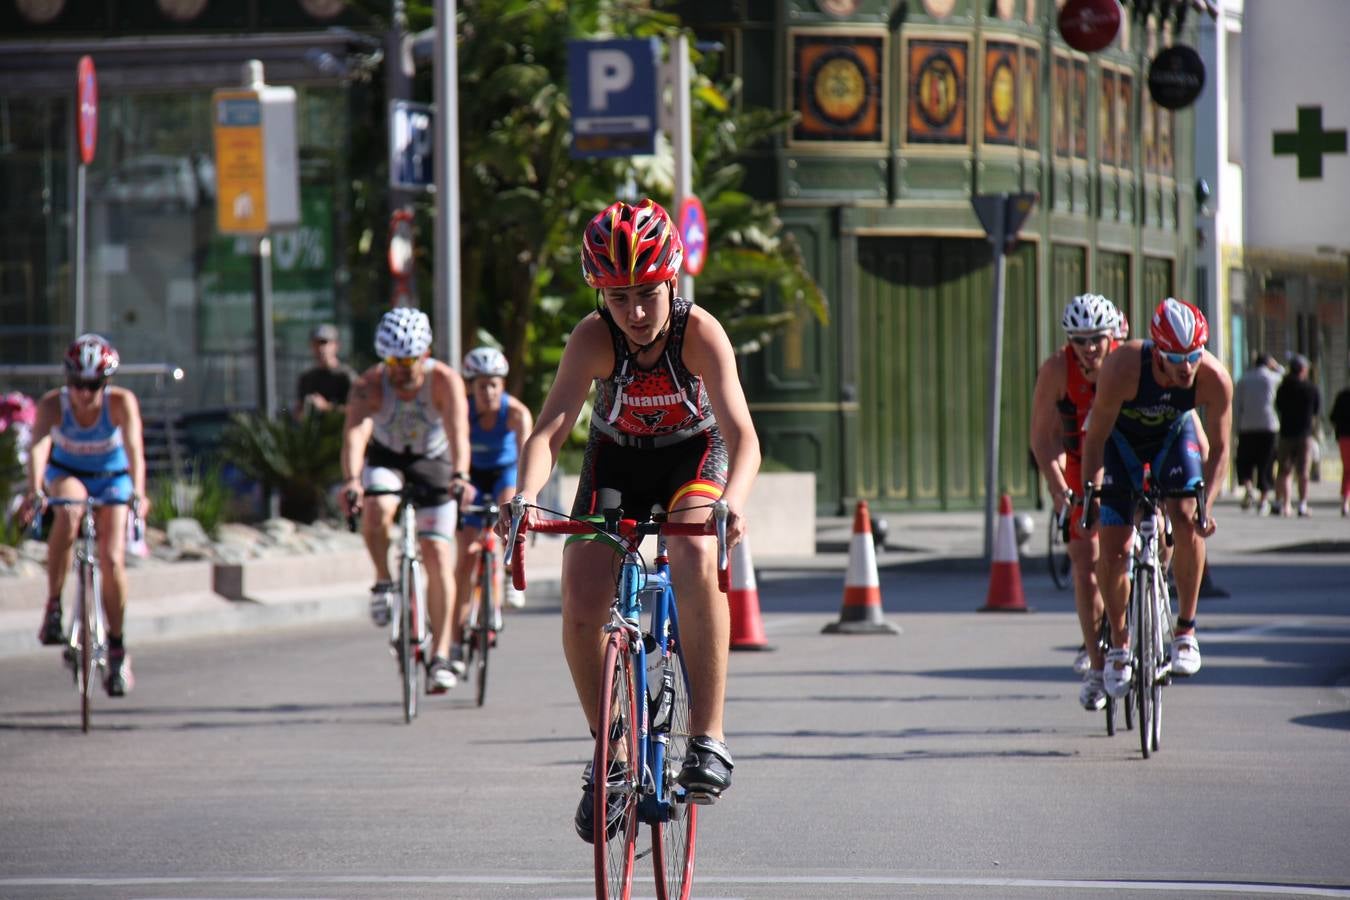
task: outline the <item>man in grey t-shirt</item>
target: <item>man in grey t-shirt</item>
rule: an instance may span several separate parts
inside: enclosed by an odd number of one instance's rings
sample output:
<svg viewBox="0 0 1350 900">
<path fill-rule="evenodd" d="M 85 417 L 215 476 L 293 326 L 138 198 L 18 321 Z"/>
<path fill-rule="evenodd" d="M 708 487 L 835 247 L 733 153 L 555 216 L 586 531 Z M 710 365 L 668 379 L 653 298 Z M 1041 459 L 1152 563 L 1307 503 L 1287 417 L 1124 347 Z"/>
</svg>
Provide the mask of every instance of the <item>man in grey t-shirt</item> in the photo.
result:
<svg viewBox="0 0 1350 900">
<path fill-rule="evenodd" d="M 1259 514 L 1265 515 L 1270 513 L 1269 493 L 1274 489 L 1274 468 L 1276 457 L 1276 439 L 1279 423 L 1273 400 L 1284 370 L 1269 354 L 1259 353 L 1254 356 L 1252 365 L 1234 385 L 1234 420 L 1237 431 L 1236 476 L 1243 489 L 1242 510 L 1248 510 L 1253 504 L 1253 480 L 1259 493 Z"/>
</svg>

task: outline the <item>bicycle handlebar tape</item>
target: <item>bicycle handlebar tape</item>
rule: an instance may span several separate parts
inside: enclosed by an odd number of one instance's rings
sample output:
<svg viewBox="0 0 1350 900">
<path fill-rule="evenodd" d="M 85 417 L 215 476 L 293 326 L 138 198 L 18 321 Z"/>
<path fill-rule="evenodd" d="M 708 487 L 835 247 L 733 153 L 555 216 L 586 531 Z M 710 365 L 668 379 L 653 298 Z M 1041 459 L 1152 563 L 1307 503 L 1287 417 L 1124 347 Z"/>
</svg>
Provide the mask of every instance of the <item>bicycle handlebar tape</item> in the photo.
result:
<svg viewBox="0 0 1350 900">
<path fill-rule="evenodd" d="M 727 592 L 727 598 L 730 609 L 730 650 L 768 651 L 775 649 L 767 644 L 760 612 L 756 578 L 753 567 L 747 538 L 743 536 L 741 540 L 731 552 L 730 569 L 730 581 Z"/>
<path fill-rule="evenodd" d="M 859 500 L 855 511 L 840 619 L 823 627 L 823 633 L 838 634 L 898 634 L 900 629 L 886 621 L 883 616 L 875 547 L 871 528 L 869 511 L 865 501 Z"/>
<path fill-rule="evenodd" d="M 1016 538 L 1012 502 L 1009 495 L 1003 494 L 1001 498 L 991 564 L 990 581 L 985 605 L 977 611 L 984 612 L 1030 612 L 1025 600 L 1020 572 L 1020 564 Z"/>
</svg>

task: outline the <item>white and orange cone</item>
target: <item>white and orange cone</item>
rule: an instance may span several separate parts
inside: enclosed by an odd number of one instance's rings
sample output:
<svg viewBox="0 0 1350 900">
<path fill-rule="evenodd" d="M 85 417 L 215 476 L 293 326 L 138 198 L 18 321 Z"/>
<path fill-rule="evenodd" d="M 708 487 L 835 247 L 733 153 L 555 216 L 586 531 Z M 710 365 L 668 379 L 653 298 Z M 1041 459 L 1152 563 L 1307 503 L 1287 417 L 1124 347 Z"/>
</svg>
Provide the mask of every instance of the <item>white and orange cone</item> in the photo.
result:
<svg viewBox="0 0 1350 900">
<path fill-rule="evenodd" d="M 977 611 L 984 612 L 995 611 L 1006 612 L 1028 612 L 1023 591 L 1013 515 L 1012 502 L 1009 495 L 1005 494 L 1001 498 L 994 543 L 989 586 L 985 605 Z"/>
<path fill-rule="evenodd" d="M 727 598 L 730 609 L 730 649 L 734 651 L 747 650 L 767 651 L 775 649 L 768 645 L 760 612 L 757 585 L 747 538 L 743 537 L 731 551 L 730 570 L 730 583 Z"/>
<path fill-rule="evenodd" d="M 823 627 L 823 633 L 858 634 L 897 634 L 901 629 L 885 621 L 883 616 L 874 542 L 871 530 L 869 511 L 865 501 L 860 500 L 856 506 L 840 619 Z"/>
</svg>

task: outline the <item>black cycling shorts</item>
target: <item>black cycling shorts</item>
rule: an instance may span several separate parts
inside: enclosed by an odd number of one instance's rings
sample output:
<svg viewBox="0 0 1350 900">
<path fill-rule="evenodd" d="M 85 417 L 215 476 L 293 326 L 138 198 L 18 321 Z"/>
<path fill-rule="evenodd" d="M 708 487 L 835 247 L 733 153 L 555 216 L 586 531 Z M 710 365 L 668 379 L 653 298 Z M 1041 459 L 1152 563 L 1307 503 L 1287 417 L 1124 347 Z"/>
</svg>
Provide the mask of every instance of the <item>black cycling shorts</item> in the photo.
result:
<svg viewBox="0 0 1350 900">
<path fill-rule="evenodd" d="M 450 501 L 449 486 L 453 472 L 450 459 L 446 456 L 428 457 L 417 454 L 396 452 L 372 439 L 367 447 L 365 462 L 367 470 L 389 469 L 401 473 L 405 482 L 412 490 L 414 505 L 421 507 L 438 506 Z"/>
<path fill-rule="evenodd" d="M 729 454 L 719 430 L 714 426 L 681 442 L 662 448 L 623 447 L 604 436 L 592 431 L 584 453 L 578 488 L 571 513 L 575 517 L 600 515 L 606 507 L 614 505 L 615 497 L 628 518 L 643 519 L 654 508 L 669 511 L 708 504 L 720 497 L 727 482 Z"/>
</svg>

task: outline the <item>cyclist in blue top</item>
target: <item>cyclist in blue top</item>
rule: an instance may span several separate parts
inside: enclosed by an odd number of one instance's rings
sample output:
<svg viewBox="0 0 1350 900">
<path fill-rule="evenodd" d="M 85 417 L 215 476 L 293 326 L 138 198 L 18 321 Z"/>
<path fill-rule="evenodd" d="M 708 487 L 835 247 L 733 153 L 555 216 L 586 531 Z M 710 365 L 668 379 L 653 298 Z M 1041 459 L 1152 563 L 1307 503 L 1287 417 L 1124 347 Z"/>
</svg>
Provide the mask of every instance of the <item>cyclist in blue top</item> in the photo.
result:
<svg viewBox="0 0 1350 900">
<path fill-rule="evenodd" d="M 505 377 L 509 371 L 508 360 L 498 349 L 484 346 L 470 351 L 463 360 L 461 372 L 467 383 L 469 434 L 471 455 L 470 480 L 483 504 L 493 502 L 504 506 L 516 492 L 516 465 L 520 450 L 532 427 L 532 415 L 523 403 L 505 392 Z M 466 673 L 462 645 L 462 627 L 468 617 L 473 592 L 471 583 L 476 555 L 480 550 L 478 543 L 484 527 L 493 527 L 495 523 L 485 523 L 481 515 L 464 515 L 457 536 L 456 578 L 458 587 L 451 664 L 460 678 Z M 509 586 L 506 593 L 507 602 L 516 607 L 524 606 L 525 594 Z M 494 630 L 500 627 L 500 608 L 495 611 Z M 500 583 L 495 597 L 500 601 L 502 592 Z"/>
<path fill-rule="evenodd" d="M 141 418 L 137 397 L 128 389 L 107 385 L 121 362 L 118 353 L 107 340 L 96 334 L 83 334 L 68 346 L 64 358 L 67 385 L 44 394 L 39 402 L 32 437 L 28 493 L 20 514 L 23 522 L 42 511 L 47 496 L 80 500 L 91 497 L 109 505 L 96 510 L 97 549 L 103 586 L 103 601 L 108 622 L 109 654 L 105 688 L 110 696 L 121 696 L 132 689 L 134 681 L 123 633 L 127 589 L 125 563 L 127 505 L 131 503 L 142 517 L 148 513 L 150 504 L 145 492 L 145 461 Z M 71 569 L 74 543 L 82 512 L 77 506 L 56 508 L 48 541 L 48 597 L 39 638 L 44 645 L 63 644 L 61 596 L 67 572 Z"/>
<path fill-rule="evenodd" d="M 1121 698 L 1128 690 L 1132 669 L 1129 662 L 1126 611 L 1129 589 L 1126 564 L 1131 551 L 1133 515 L 1128 489 L 1139 486 L 1143 464 L 1150 463 L 1153 476 L 1165 493 L 1184 491 L 1204 480 L 1207 509 L 1212 510 L 1228 466 L 1233 390 L 1231 378 L 1221 363 L 1204 349 L 1209 330 L 1203 313 L 1192 304 L 1169 297 L 1156 308 L 1150 323 L 1150 341 L 1129 341 L 1107 357 L 1098 376 L 1096 393 L 1086 424 L 1082 463 L 1085 486 L 1101 491 L 1098 579 L 1111 625 L 1113 649 L 1107 655 L 1103 681 L 1109 695 Z M 1173 673 L 1185 676 L 1196 674 L 1202 665 L 1194 623 L 1205 560 L 1205 539 L 1216 531 L 1216 520 L 1210 512 L 1203 527 L 1197 524 L 1195 499 L 1171 497 L 1165 502 L 1174 533 L 1173 566 L 1177 590 L 1178 617 L 1171 652 Z M 1193 410 L 1205 409 L 1204 434 L 1208 444 L 1195 431 Z"/>
</svg>

